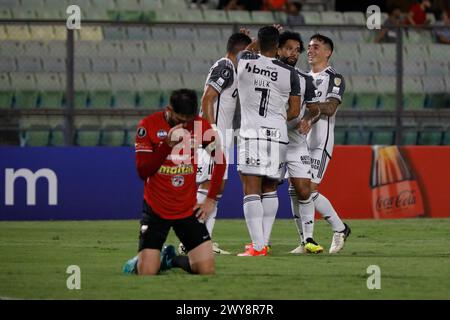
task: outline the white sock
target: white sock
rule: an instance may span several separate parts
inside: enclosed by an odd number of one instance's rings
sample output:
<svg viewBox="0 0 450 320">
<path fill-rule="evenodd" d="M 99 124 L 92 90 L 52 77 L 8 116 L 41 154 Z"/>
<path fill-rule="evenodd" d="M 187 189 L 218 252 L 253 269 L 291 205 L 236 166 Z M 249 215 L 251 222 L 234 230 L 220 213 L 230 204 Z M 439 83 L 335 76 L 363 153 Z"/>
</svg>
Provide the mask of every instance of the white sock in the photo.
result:
<svg viewBox="0 0 450 320">
<path fill-rule="evenodd" d="M 263 229 L 264 245 L 270 245 L 270 240 L 272 228 L 275 220 L 278 209 L 279 201 L 278 203 L 277 190 L 272 192 L 262 194 L 262 198 L 261 200 L 263 208 L 264 215 L 263 216 Z"/>
<path fill-rule="evenodd" d="M 212 212 L 205 221 L 205 225 L 209 233 L 211 238 L 212 238 L 213 228 L 214 228 L 217 212 L 217 205 Z M 197 194 L 197 202 L 199 203 L 203 203 L 207 197 L 208 191 L 209 190 L 202 189 L 198 189 Z M 216 199 L 218 203 L 222 196 L 223 195 L 218 195 Z"/>
<path fill-rule="evenodd" d="M 312 198 L 311 196 L 306 200 L 299 200 L 298 202 L 299 210 L 301 218 L 302 223 L 303 237 L 305 240 L 309 238 L 313 238 L 314 226 L 314 201 L 313 203 Z"/>
<path fill-rule="evenodd" d="M 327 221 L 331 225 L 333 232 L 342 232 L 345 228 L 345 226 L 330 202 L 328 199 L 318 192 L 313 192 L 312 195 L 314 203 L 315 209 L 322 215 L 323 219 Z"/>
<path fill-rule="evenodd" d="M 291 208 L 291 210 L 300 239 L 300 243 L 304 242 L 303 241 L 302 221 L 299 209 L 298 199 L 297 195 L 293 186 L 289 186 L 289 190 L 288 190 L 290 198 Z"/>
<path fill-rule="evenodd" d="M 243 206 L 244 214 L 249 233 L 251 238 L 254 249 L 258 251 L 262 250 L 264 246 L 263 227 L 263 208 L 260 195 L 255 194 L 244 196 L 244 201 Z"/>
</svg>

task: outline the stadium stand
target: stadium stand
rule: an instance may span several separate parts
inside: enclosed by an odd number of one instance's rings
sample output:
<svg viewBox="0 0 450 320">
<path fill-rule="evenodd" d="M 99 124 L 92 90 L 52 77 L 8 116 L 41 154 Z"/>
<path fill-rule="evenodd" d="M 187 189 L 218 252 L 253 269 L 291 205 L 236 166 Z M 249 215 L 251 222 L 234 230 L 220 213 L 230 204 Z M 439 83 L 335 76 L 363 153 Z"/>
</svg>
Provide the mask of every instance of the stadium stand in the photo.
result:
<svg viewBox="0 0 450 320">
<path fill-rule="evenodd" d="M 61 19 L 67 16 L 65 12 L 68 4 L 80 5 L 84 19 L 105 20 L 105 24 L 86 24 L 75 32 L 75 109 L 80 110 L 100 110 L 105 111 L 159 109 L 165 105 L 170 90 L 187 86 L 201 92 L 209 68 L 216 59 L 224 54 L 227 37 L 241 24 L 258 24 L 285 23 L 286 15 L 279 12 L 203 10 L 190 9 L 185 1 L 163 0 L 22 0 L 18 1 L 0 0 L 0 19 Z M 63 25 L 26 23 L 18 24 L 0 23 L 0 110 L 61 110 L 67 105 L 66 88 L 66 30 Z M 345 77 L 347 89 L 341 110 L 352 112 L 393 111 L 396 107 L 396 44 L 373 44 L 374 35 L 365 28 L 365 18 L 363 12 L 302 11 L 307 25 L 295 27 L 305 41 L 316 32 L 331 36 L 336 45 L 331 64 Z M 431 30 L 409 30 L 404 31 L 403 58 L 403 106 L 406 111 L 438 110 L 450 107 L 450 45 L 435 44 Z M 118 116 L 116 121 L 107 122 L 107 114 L 100 116 L 85 116 L 75 121 L 77 145 L 130 145 L 133 124 L 126 121 L 126 116 Z M 385 119 L 379 123 L 371 121 L 337 124 L 336 140 L 345 144 L 365 144 L 392 143 L 395 138 L 395 123 Z M 46 116 L 47 120 L 40 123 L 31 116 L 22 116 L 20 123 L 21 145 L 62 145 L 62 121 L 51 121 L 61 116 Z M 435 121 L 415 126 L 405 124 L 404 142 L 422 144 L 449 144 L 449 129 L 439 119 Z M 120 24 L 121 21 L 153 22 L 151 24 Z M 307 68 L 304 54 L 298 66 Z M 259 25 L 250 25 L 254 35 Z M 329 28 L 329 24 L 346 26 Z M 428 14 L 432 22 L 437 19 Z"/>
</svg>

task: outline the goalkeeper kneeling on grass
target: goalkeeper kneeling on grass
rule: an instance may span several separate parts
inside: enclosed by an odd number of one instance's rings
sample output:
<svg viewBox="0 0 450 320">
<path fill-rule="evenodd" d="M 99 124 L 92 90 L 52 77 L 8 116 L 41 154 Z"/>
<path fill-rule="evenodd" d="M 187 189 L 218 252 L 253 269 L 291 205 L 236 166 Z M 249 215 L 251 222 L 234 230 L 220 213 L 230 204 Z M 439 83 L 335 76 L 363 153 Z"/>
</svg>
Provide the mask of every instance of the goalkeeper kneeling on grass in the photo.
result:
<svg viewBox="0 0 450 320">
<path fill-rule="evenodd" d="M 197 115 L 198 103 L 196 92 L 188 89 L 181 89 L 173 92 L 170 97 L 170 103 L 164 111 L 157 112 L 141 120 L 137 128 L 135 148 L 136 154 L 136 165 L 139 175 L 144 181 L 144 193 L 143 216 L 140 222 L 139 253 L 124 265 L 122 272 L 143 275 L 153 275 L 173 267 L 178 267 L 190 273 L 199 274 L 213 274 L 215 267 L 212 242 L 207 229 L 203 222 L 213 210 L 216 204 L 215 200 L 221 185 L 226 166 L 226 162 L 220 147 L 218 138 L 207 121 Z M 197 165 L 194 161 L 195 148 L 200 145 L 210 153 L 215 162 L 211 183 L 206 200 L 200 204 L 196 202 L 196 173 Z M 187 256 L 177 255 L 174 246 L 163 246 L 169 232 L 171 227 L 179 239 L 185 246 L 188 252 Z"/>
</svg>

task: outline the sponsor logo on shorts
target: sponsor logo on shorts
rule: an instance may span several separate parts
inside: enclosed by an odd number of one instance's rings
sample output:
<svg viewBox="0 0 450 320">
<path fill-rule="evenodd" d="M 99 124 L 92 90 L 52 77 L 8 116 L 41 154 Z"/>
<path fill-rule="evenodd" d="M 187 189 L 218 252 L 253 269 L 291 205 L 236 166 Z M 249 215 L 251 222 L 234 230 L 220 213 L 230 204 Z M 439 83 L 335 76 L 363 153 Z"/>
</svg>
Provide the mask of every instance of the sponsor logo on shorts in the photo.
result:
<svg viewBox="0 0 450 320">
<path fill-rule="evenodd" d="M 246 165 L 253 166 L 259 166 L 261 165 L 260 161 L 261 163 L 260 159 L 255 159 L 251 157 L 247 157 L 246 160 Z"/>
</svg>

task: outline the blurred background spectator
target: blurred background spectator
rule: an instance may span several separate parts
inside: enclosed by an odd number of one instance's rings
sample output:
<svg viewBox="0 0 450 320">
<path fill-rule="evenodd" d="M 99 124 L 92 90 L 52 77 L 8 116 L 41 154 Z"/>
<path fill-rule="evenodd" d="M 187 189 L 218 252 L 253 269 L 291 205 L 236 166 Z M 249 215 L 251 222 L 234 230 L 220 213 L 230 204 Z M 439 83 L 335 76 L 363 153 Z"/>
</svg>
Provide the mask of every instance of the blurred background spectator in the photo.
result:
<svg viewBox="0 0 450 320">
<path fill-rule="evenodd" d="M 299 2 L 288 2 L 286 5 L 287 20 L 287 24 L 290 25 L 304 25 L 305 21 L 304 17 L 301 12 L 302 6 L 303 5 Z"/>
<path fill-rule="evenodd" d="M 263 10 L 270 11 L 286 11 L 286 5 L 288 1 L 286 0 L 264 0 L 263 3 Z"/>
<path fill-rule="evenodd" d="M 437 42 L 439 43 L 446 44 L 450 44 L 450 14 L 447 9 L 447 11 L 442 11 L 442 20 L 437 22 L 436 25 L 440 26 L 444 26 L 446 28 L 443 28 L 435 29 L 434 34 L 435 32 Z"/>
<path fill-rule="evenodd" d="M 375 39 L 375 42 L 380 43 L 395 43 L 397 38 L 397 32 L 394 28 L 402 24 L 402 20 L 403 16 L 402 11 L 397 7 L 391 7 L 388 12 L 389 16 L 383 23 L 382 29 Z"/>
<path fill-rule="evenodd" d="M 234 10 L 245 10 L 249 11 L 260 10 L 262 9 L 263 0 L 220 0 L 217 9 Z"/>
<path fill-rule="evenodd" d="M 405 20 L 406 25 L 407 24 L 414 25 L 424 25 L 429 24 L 429 21 L 427 21 L 426 12 L 427 14 L 427 9 L 431 9 L 431 1 L 429 0 L 418 0 L 418 1 L 410 6 L 408 14 Z"/>
</svg>

